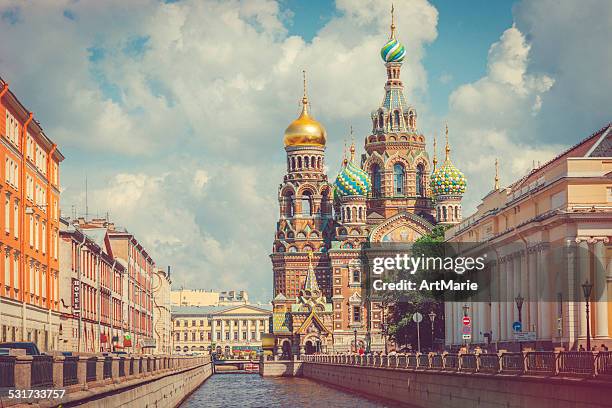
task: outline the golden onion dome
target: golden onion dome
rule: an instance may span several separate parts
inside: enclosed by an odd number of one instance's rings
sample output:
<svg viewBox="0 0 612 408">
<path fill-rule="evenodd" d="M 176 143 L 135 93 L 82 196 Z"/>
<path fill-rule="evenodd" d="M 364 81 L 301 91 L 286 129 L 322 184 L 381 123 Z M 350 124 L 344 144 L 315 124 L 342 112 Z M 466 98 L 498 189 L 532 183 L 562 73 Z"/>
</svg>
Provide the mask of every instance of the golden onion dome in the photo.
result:
<svg viewBox="0 0 612 408">
<path fill-rule="evenodd" d="M 304 94 L 302 100 L 302 111 L 299 117 L 288 125 L 284 134 L 284 146 L 325 146 L 327 137 L 325 128 L 320 123 L 310 116 L 309 111 L 309 102 L 306 93 L 306 86 L 305 71 L 304 74 Z"/>
<path fill-rule="evenodd" d="M 308 111 L 308 101 L 305 96 L 303 99 L 303 107 L 300 116 L 287 127 L 284 134 L 284 142 L 285 146 L 325 146 L 326 142 L 326 130 L 320 123 L 311 117 Z"/>
</svg>

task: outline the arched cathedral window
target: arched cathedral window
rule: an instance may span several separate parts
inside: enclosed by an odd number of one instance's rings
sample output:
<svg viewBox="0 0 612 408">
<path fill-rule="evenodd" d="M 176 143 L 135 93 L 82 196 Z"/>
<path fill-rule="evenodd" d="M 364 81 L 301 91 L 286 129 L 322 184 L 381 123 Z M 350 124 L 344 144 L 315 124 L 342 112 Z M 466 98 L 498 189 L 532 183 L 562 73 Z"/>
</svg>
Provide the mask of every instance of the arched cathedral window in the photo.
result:
<svg viewBox="0 0 612 408">
<path fill-rule="evenodd" d="M 301 201 L 301 213 L 304 215 L 312 215 L 312 205 L 311 192 L 309 191 L 305 191 L 302 196 Z"/>
<path fill-rule="evenodd" d="M 375 163 L 372 167 L 371 175 L 370 175 L 372 182 L 372 193 L 374 197 L 380 197 L 381 195 L 381 180 L 380 167 L 376 164 Z"/>
<path fill-rule="evenodd" d="M 394 174 L 394 194 L 397 195 L 403 195 L 404 193 L 404 168 L 402 164 L 398 163 L 396 163 L 393 168 Z"/>
<path fill-rule="evenodd" d="M 304 159 L 305 167 L 306 168 L 310 167 L 309 166 L 309 157 L 307 156 L 306 155 Z"/>
<path fill-rule="evenodd" d="M 447 207 L 445 206 L 442 208 L 443 212 L 443 221 L 447 221 Z"/>
<path fill-rule="evenodd" d="M 401 128 L 400 127 L 400 115 L 398 110 L 395 110 L 394 113 L 394 124 L 397 129 Z"/>
<path fill-rule="evenodd" d="M 457 205 L 454 209 L 454 216 L 455 220 L 458 220 L 459 219 L 458 212 L 458 207 Z"/>
<path fill-rule="evenodd" d="M 381 112 L 379 112 L 378 125 L 379 128 L 383 128 L 384 126 L 384 120 L 383 113 Z"/>
<path fill-rule="evenodd" d="M 425 195 L 424 180 L 424 167 L 422 163 L 421 163 L 417 165 L 416 178 L 416 190 L 417 196 L 423 197 Z"/>
</svg>

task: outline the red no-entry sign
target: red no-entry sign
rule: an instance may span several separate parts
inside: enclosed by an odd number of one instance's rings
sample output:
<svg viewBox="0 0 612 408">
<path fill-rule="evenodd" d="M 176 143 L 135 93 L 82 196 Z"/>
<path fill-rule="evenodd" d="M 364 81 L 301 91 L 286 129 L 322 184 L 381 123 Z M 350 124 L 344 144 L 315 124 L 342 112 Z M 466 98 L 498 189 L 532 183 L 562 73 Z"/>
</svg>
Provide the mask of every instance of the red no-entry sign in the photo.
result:
<svg viewBox="0 0 612 408">
<path fill-rule="evenodd" d="M 467 326 L 470 325 L 471 321 L 470 317 L 468 316 L 464 316 L 462 322 L 463 320 L 463 324 Z"/>
</svg>

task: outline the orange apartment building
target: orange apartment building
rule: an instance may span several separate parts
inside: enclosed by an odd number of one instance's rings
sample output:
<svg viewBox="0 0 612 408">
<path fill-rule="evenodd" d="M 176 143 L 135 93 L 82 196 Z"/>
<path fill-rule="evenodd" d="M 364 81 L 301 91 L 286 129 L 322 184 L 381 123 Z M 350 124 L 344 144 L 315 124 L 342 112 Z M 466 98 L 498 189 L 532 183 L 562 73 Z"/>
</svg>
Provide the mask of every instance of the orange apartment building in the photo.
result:
<svg viewBox="0 0 612 408">
<path fill-rule="evenodd" d="M 59 166 L 64 158 L 53 141 L 48 138 L 32 113 L 21 103 L 5 81 L 0 78 L 0 154 L 4 166 L 0 166 L 0 242 L 2 259 L 0 263 L 0 341 L 34 341 L 42 351 L 57 348 L 59 330 L 59 264 L 58 260 L 59 214 Z"/>
</svg>

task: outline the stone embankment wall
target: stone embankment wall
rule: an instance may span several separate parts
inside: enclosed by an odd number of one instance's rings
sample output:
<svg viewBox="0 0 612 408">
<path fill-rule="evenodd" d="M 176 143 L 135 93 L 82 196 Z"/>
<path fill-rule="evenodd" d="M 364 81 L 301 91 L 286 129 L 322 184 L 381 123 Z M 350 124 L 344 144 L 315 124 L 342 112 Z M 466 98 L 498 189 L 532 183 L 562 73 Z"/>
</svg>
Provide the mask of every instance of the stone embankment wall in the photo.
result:
<svg viewBox="0 0 612 408">
<path fill-rule="evenodd" d="M 143 408 L 147 407 L 166 408 L 175 408 L 212 375 L 212 363 L 202 365 L 171 373 L 161 374 L 157 376 L 131 380 L 123 383 L 109 385 L 69 394 L 70 401 L 63 403 L 61 408 L 75 406 L 89 408 L 104 408 L 108 407 L 125 408 Z"/>
<path fill-rule="evenodd" d="M 366 367 L 302 362 L 301 373 L 303 377 L 362 393 L 424 408 L 597 408 L 612 407 L 611 388 L 611 382 L 580 378 L 551 378 L 531 376 L 495 375 L 472 373 L 454 373 Z"/>
</svg>

